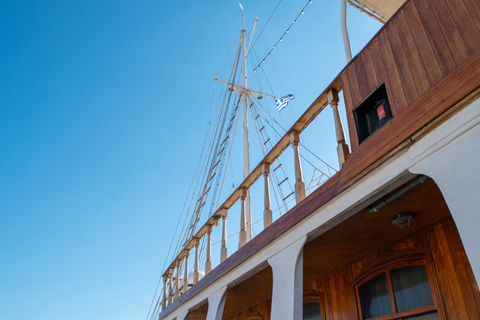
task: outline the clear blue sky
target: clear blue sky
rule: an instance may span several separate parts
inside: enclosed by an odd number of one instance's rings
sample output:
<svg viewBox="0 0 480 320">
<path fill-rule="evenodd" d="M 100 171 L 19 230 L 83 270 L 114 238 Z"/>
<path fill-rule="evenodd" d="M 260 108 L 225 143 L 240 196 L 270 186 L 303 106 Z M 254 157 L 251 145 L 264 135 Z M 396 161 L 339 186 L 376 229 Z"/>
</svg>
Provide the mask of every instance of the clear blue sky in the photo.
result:
<svg viewBox="0 0 480 320">
<path fill-rule="evenodd" d="M 126 0 L 110 1 L 20 1 L 1 1 L 0 11 L 0 319 L 72 320 L 99 319 L 105 320 L 145 319 L 185 197 L 201 146 L 212 97 L 213 79 L 237 42 L 241 25 L 241 12 L 237 1 L 130 1 Z M 277 72 L 272 83 L 275 94 L 296 93 L 296 101 L 285 114 L 299 116 L 332 80 L 345 64 L 340 27 L 340 1 L 324 1 L 314 0 L 273 54 Z M 307 2 L 283 0 L 255 48 L 259 57 L 274 44 Z M 349 23 L 354 54 L 359 51 L 381 25 L 349 7 Z M 243 0 L 247 26 L 251 26 L 256 15 L 260 16 L 256 36 L 266 22 L 278 2 Z"/>
</svg>

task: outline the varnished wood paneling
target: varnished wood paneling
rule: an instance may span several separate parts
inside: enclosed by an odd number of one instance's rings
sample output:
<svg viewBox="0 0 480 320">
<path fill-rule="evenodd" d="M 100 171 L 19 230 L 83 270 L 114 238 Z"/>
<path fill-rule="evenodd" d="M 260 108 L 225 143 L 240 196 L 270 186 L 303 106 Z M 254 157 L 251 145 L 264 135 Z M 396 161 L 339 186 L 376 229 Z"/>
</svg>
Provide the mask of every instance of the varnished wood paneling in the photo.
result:
<svg viewBox="0 0 480 320">
<path fill-rule="evenodd" d="M 478 302 L 480 294 L 473 275 L 468 272 L 472 270 L 467 261 L 462 258 L 465 252 L 453 221 L 449 219 L 440 224 L 425 230 L 403 241 L 353 264 L 349 266 L 336 271 L 315 281 L 317 291 L 321 292 L 326 296 L 325 303 L 326 315 L 328 320 L 348 319 L 355 319 L 357 315 L 354 296 L 354 281 L 358 281 L 358 277 L 370 272 L 383 261 L 390 263 L 395 261 L 395 254 L 405 257 L 416 252 L 422 252 L 420 256 L 432 256 L 434 286 L 438 287 L 438 292 L 434 292 L 440 305 L 439 314 L 447 319 L 479 319 Z M 389 256 L 393 257 L 390 261 Z"/>
<path fill-rule="evenodd" d="M 386 68 L 381 53 L 378 39 L 375 39 L 369 46 L 372 57 L 374 64 L 375 71 L 378 83 L 385 83 L 386 88 L 387 90 L 387 94 L 390 100 L 393 101 L 394 97 L 391 84 L 388 78 Z M 394 118 L 397 114 L 397 110 L 394 103 L 392 103 L 391 111 Z"/>
<path fill-rule="evenodd" d="M 404 46 L 402 43 L 395 23 L 390 23 L 386 28 L 387 34 L 395 64 L 398 71 L 405 96 L 407 103 L 402 108 L 406 108 L 407 104 L 411 104 L 419 97 L 418 92 L 416 86 L 415 81 L 412 74 L 411 68 L 404 50 Z M 402 106 L 397 107 L 398 112 L 402 112 L 404 109 L 398 109 L 402 107 Z"/>
<path fill-rule="evenodd" d="M 475 23 L 469 11 L 463 0 L 445 0 L 456 23 L 458 29 L 471 55 L 480 50 L 480 32 L 477 28 Z"/>
<path fill-rule="evenodd" d="M 342 171 L 346 170 L 350 174 L 359 173 L 382 156 L 413 135 L 415 131 L 431 121 L 467 95 L 475 90 L 480 82 L 480 52 L 478 52 L 453 72 L 425 94 L 419 98 L 409 107 L 408 112 L 403 112 L 395 117 L 362 143 L 349 157 L 342 167 Z M 348 181 L 343 179 L 346 175 L 342 175 L 342 185 Z"/>
<path fill-rule="evenodd" d="M 352 101 L 351 92 L 348 82 L 348 78 L 347 74 L 345 70 L 343 70 L 340 75 L 341 82 L 343 83 L 343 90 L 342 90 L 346 112 L 347 122 L 349 128 L 355 128 L 355 121 L 354 116 L 352 111 L 354 106 Z M 349 130 L 350 144 L 353 151 L 358 145 L 358 138 L 356 132 L 353 130 Z"/>
<path fill-rule="evenodd" d="M 477 27 L 477 31 L 478 29 L 480 32 L 480 1 L 476 0 L 463 0 L 465 5 L 468 9 L 469 12 Z"/>
<path fill-rule="evenodd" d="M 351 94 L 353 107 L 355 108 L 362 100 L 362 96 L 361 96 L 359 84 L 355 68 L 355 64 L 350 64 L 350 65 L 346 67 L 346 71 L 348 80 L 349 88 Z"/>
<path fill-rule="evenodd" d="M 456 65 L 459 65 L 465 61 L 470 55 L 470 54 L 460 33 L 459 29 L 452 16 L 447 6 L 443 0 L 437 0 L 433 6 L 431 6 L 432 9 L 443 33 L 453 56 Z"/>
<path fill-rule="evenodd" d="M 420 56 L 422 60 L 427 76 L 431 85 L 434 85 L 440 81 L 443 77 L 440 65 L 437 60 L 431 44 L 426 33 L 417 10 L 414 3 L 411 1 L 404 6 L 403 10 L 406 19 L 410 28 Z"/>
<path fill-rule="evenodd" d="M 393 23 L 396 25 L 398 32 L 400 38 L 407 58 L 414 78 L 416 87 L 420 95 L 425 93 L 430 87 L 430 83 L 425 70 L 422 60 L 415 42 L 413 34 L 409 26 L 405 16 L 405 11 L 401 10 L 397 15 Z"/>
<path fill-rule="evenodd" d="M 381 84 L 377 79 L 373 60 L 371 54 L 370 49 L 368 46 L 362 53 L 364 64 L 366 76 L 368 80 L 368 93 L 372 92 Z"/>
<path fill-rule="evenodd" d="M 364 55 L 360 54 L 355 61 L 354 65 L 355 65 L 356 76 L 360 91 L 361 99 L 362 102 L 370 93 L 371 92 L 369 88 L 369 80 L 367 76 L 364 63 L 363 56 Z"/>
<path fill-rule="evenodd" d="M 411 0 L 414 2 L 417 9 L 424 28 L 428 36 L 428 39 L 432 45 L 436 58 L 442 70 L 444 77 L 454 70 L 456 66 L 454 60 L 444 36 L 432 10 L 429 1 L 425 0 Z"/>
</svg>

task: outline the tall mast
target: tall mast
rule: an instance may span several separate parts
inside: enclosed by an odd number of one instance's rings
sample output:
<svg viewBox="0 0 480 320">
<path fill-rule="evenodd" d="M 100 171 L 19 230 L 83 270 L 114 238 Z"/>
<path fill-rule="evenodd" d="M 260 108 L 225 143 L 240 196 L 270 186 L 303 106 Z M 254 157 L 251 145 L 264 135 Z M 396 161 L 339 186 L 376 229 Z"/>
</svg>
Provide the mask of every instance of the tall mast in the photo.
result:
<svg viewBox="0 0 480 320">
<path fill-rule="evenodd" d="M 242 44 L 242 86 L 244 89 L 242 90 L 241 97 L 243 104 L 243 150 L 244 172 L 244 179 L 246 179 L 250 172 L 249 155 L 249 145 L 248 122 L 248 104 L 247 100 L 248 96 L 247 85 L 246 58 L 247 53 L 246 50 L 246 37 L 245 22 L 244 11 L 242 6 L 242 34 L 241 38 Z M 251 240 L 251 205 L 250 192 L 251 191 L 247 190 L 246 200 L 245 204 L 246 210 L 247 238 L 247 242 Z"/>
</svg>

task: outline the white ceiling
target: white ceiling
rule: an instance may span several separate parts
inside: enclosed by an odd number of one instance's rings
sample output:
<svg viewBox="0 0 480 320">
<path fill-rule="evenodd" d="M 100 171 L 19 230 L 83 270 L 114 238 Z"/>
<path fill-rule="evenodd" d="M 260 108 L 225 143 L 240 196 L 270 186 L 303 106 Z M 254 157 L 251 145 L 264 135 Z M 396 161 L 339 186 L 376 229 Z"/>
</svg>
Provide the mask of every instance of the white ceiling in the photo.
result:
<svg viewBox="0 0 480 320">
<path fill-rule="evenodd" d="M 384 19 L 387 20 L 396 12 L 405 1 L 406 0 L 349 0 L 355 2 L 360 5 L 365 7 L 371 11 L 375 13 Z"/>
</svg>

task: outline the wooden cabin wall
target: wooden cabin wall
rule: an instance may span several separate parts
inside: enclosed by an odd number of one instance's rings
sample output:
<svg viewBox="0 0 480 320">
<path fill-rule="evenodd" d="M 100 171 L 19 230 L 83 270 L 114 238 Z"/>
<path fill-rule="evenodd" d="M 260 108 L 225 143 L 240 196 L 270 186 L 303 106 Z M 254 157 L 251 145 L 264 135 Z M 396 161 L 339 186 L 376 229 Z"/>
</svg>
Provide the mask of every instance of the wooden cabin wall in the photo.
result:
<svg viewBox="0 0 480 320">
<path fill-rule="evenodd" d="M 345 102 L 352 153 L 359 147 L 353 110 L 376 88 L 384 82 L 386 87 L 394 117 L 406 110 L 415 101 L 474 54 L 480 50 L 480 0 L 409 0 L 386 25 L 379 33 L 354 59 L 341 73 L 341 78 Z"/>
<path fill-rule="evenodd" d="M 262 320 L 266 320 L 270 319 L 271 307 L 271 299 L 262 302 L 256 305 L 249 308 L 224 319 L 225 320 L 240 320 L 249 319 Z"/>
<path fill-rule="evenodd" d="M 480 319 L 480 292 L 464 250 L 461 240 L 453 220 L 449 219 L 441 223 L 427 229 L 391 247 L 381 251 L 349 266 L 336 271 L 304 285 L 304 292 L 318 292 L 323 298 L 322 307 L 324 307 L 323 313 L 326 320 L 337 320 L 358 319 L 355 300 L 354 283 L 359 276 L 364 275 L 374 266 L 383 261 L 390 260 L 394 262 L 395 256 L 421 252 L 429 254 L 432 258 L 433 270 L 433 275 L 437 283 L 437 296 L 444 310 L 439 312 L 444 314 L 446 319 Z M 252 319 L 270 320 L 271 298 L 247 309 L 223 319 L 228 320 L 240 320 Z"/>
<path fill-rule="evenodd" d="M 455 225 L 451 219 L 426 230 L 398 244 L 371 256 L 350 266 L 337 271 L 306 285 L 305 290 L 313 289 L 324 294 L 325 311 L 326 319 L 334 320 L 357 319 L 353 283 L 356 278 L 368 271 L 369 267 L 399 252 L 412 252 L 424 251 L 430 253 L 433 261 L 434 273 L 437 279 L 439 297 L 443 306 L 446 319 L 480 319 L 480 293 Z"/>
</svg>

